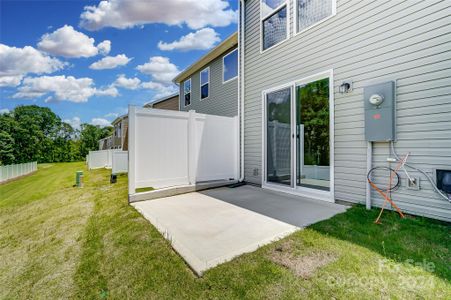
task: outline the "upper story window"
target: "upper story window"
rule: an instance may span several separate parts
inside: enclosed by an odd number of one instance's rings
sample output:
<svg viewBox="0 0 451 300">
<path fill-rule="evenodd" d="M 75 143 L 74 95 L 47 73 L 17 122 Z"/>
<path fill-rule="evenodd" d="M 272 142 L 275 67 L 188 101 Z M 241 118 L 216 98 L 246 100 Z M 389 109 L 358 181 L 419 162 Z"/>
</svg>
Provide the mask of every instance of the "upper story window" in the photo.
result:
<svg viewBox="0 0 451 300">
<path fill-rule="evenodd" d="M 296 0 L 297 27 L 297 32 L 302 31 L 323 20 L 335 14 L 335 0 Z"/>
<path fill-rule="evenodd" d="M 208 67 L 206 68 L 200 72 L 200 89 L 201 99 L 204 99 L 208 97 L 209 95 L 209 88 L 210 72 L 210 68 Z"/>
<path fill-rule="evenodd" d="M 121 123 L 118 123 L 117 125 L 116 123 L 114 135 L 117 137 L 121 137 Z"/>
<path fill-rule="evenodd" d="M 191 101 L 191 78 L 187 80 L 186 80 L 183 85 L 184 89 L 184 105 L 186 106 L 190 105 Z"/>
<path fill-rule="evenodd" d="M 262 38 L 262 50 L 265 50 L 287 39 L 288 38 L 287 11 L 287 0 L 261 0 L 261 16 Z"/>
<path fill-rule="evenodd" d="M 231 80 L 237 77 L 238 75 L 238 50 L 236 49 L 234 50 L 223 57 L 223 82 L 226 82 Z"/>
</svg>

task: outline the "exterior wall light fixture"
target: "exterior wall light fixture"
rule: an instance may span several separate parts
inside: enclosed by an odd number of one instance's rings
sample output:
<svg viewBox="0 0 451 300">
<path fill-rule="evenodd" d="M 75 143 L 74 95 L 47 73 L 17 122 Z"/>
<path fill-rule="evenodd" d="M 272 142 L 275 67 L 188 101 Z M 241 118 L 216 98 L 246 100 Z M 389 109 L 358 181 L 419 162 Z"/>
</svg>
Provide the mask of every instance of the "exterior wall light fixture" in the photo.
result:
<svg viewBox="0 0 451 300">
<path fill-rule="evenodd" d="M 339 91 L 341 94 L 348 93 L 352 91 L 352 82 L 350 81 L 344 81 L 339 87 Z"/>
</svg>

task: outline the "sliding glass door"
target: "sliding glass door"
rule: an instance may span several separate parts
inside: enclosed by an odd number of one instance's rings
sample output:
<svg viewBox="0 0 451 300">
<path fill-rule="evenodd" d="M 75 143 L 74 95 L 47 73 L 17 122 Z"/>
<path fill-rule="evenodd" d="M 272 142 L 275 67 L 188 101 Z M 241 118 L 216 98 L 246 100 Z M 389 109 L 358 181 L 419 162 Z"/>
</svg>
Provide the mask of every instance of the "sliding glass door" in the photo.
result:
<svg viewBox="0 0 451 300">
<path fill-rule="evenodd" d="M 330 199 L 331 183 L 331 149 L 331 114 L 330 109 L 331 105 L 330 92 L 331 73 L 326 73 L 305 80 L 301 80 L 282 88 L 264 93 L 265 117 L 264 127 L 265 133 L 265 142 L 264 146 L 265 156 L 265 184 L 276 184 L 281 187 L 291 188 L 302 194 L 311 195 L 315 194 L 317 197 Z"/>
<path fill-rule="evenodd" d="M 266 94 L 266 180 L 268 182 L 292 186 L 292 166 L 291 153 L 292 149 L 291 142 L 291 86 L 280 90 L 271 92 Z"/>
<path fill-rule="evenodd" d="M 296 93 L 295 97 L 296 105 L 296 185 L 299 186 L 329 191 L 330 189 L 330 146 L 329 99 L 329 77 L 323 79 L 296 86 Z"/>
</svg>

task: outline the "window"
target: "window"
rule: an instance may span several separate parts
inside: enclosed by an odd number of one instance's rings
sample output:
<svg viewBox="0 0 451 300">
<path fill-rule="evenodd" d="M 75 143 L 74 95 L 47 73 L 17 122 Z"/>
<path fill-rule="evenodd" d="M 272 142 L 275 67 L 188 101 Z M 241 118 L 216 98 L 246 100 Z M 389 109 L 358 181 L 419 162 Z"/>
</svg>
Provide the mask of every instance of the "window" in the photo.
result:
<svg viewBox="0 0 451 300">
<path fill-rule="evenodd" d="M 114 135 L 117 137 L 121 137 L 121 123 L 120 123 L 115 126 L 115 130 Z"/>
<path fill-rule="evenodd" d="M 262 40 L 262 50 L 265 50 L 287 39 L 287 5 L 286 1 L 278 0 L 261 0 Z"/>
<path fill-rule="evenodd" d="M 200 72 L 200 88 L 201 100 L 207 98 L 209 95 L 209 84 L 210 72 L 210 68 L 208 67 L 206 68 Z"/>
<path fill-rule="evenodd" d="M 223 82 L 226 82 L 235 78 L 238 76 L 238 52 L 236 48 L 235 50 L 234 50 L 223 57 Z"/>
<path fill-rule="evenodd" d="M 297 32 L 304 30 L 309 27 L 334 14 L 335 8 L 335 0 L 297 0 L 296 11 L 297 9 Z"/>
<path fill-rule="evenodd" d="M 186 106 L 190 105 L 191 101 L 191 78 L 184 82 L 184 105 Z"/>
</svg>

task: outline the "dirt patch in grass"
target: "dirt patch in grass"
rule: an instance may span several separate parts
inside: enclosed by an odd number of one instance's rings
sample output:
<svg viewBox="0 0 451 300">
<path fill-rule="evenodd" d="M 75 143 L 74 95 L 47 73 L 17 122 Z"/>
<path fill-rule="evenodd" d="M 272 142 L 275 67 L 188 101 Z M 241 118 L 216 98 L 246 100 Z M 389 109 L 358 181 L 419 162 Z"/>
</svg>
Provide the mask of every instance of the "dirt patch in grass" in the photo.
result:
<svg viewBox="0 0 451 300">
<path fill-rule="evenodd" d="M 274 262 L 292 271 L 295 275 L 304 279 L 310 279 L 318 269 L 336 261 L 338 259 L 338 255 L 329 252 L 323 251 L 317 251 L 302 255 L 295 255 L 294 252 L 293 242 L 290 240 L 288 240 L 274 248 L 270 254 L 270 259 Z"/>
</svg>

